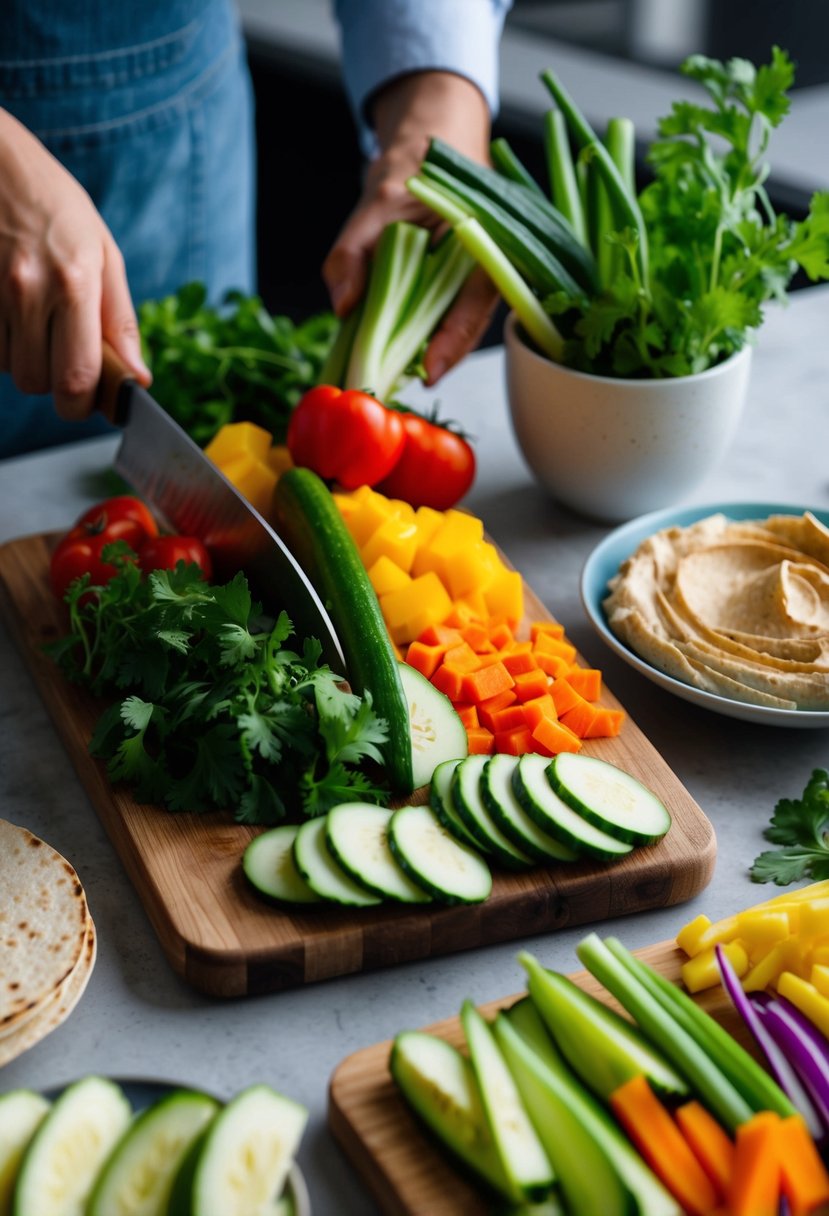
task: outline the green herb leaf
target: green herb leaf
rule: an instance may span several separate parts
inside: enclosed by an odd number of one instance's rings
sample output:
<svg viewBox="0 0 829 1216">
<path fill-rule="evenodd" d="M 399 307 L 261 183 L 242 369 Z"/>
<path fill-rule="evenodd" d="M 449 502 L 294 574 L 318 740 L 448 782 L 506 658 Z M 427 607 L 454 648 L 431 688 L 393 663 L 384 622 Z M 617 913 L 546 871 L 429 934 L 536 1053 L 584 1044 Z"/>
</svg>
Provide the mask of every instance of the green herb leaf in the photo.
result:
<svg viewBox="0 0 829 1216">
<path fill-rule="evenodd" d="M 785 847 L 775 851 L 766 851 L 756 858 L 750 872 L 753 881 L 762 882 L 772 881 L 781 886 L 802 878 L 820 879 L 829 877 L 829 772 L 815 768 L 800 799 L 782 799 L 777 803 L 769 827 L 763 832 L 767 840 Z"/>
</svg>

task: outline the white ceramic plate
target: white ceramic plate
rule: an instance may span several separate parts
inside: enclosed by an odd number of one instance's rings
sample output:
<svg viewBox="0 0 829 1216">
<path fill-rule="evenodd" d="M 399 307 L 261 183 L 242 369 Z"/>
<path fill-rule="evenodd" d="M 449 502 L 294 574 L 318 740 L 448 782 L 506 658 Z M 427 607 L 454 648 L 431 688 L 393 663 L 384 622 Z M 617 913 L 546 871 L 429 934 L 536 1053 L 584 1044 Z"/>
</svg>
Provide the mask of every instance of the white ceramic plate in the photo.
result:
<svg viewBox="0 0 829 1216">
<path fill-rule="evenodd" d="M 111 1079 L 121 1087 L 135 1114 L 139 1113 L 156 1101 L 168 1095 L 177 1089 L 190 1087 L 184 1082 L 177 1083 L 153 1078 L 131 1078 L 115 1077 Z M 292 1198 L 294 1216 L 311 1216 L 311 1204 L 304 1176 L 295 1162 L 290 1169 L 284 1192 Z M 67 1086 L 61 1086 L 43 1091 L 46 1098 L 53 1102 Z"/>
<path fill-rule="evenodd" d="M 609 580 L 644 539 L 658 531 L 671 526 L 687 526 L 711 514 L 722 513 L 734 520 L 762 519 L 774 514 L 802 515 L 807 509 L 829 527 L 829 511 L 792 504 L 728 502 L 653 512 L 634 519 L 610 532 L 588 557 L 581 575 L 581 598 L 590 621 L 605 643 L 628 664 L 657 685 L 685 700 L 724 715 L 750 722 L 797 728 L 829 728 L 829 711 L 792 710 L 752 705 L 696 688 L 660 671 L 627 647 L 609 628 L 602 605 Z"/>
</svg>

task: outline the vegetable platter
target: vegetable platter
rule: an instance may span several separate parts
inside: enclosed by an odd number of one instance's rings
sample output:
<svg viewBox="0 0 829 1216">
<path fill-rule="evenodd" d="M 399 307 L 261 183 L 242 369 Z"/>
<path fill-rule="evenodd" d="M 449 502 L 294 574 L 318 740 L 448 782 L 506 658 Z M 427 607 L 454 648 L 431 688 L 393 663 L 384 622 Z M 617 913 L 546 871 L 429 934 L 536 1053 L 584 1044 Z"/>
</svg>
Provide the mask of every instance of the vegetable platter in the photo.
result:
<svg viewBox="0 0 829 1216">
<path fill-rule="evenodd" d="M 122 786 L 110 784 L 103 766 L 91 758 L 86 747 L 101 708 L 99 701 L 60 678 L 42 647 L 62 634 L 66 623 L 48 582 L 50 553 L 58 537 L 37 535 L 10 542 L 0 550 L 0 605 L 78 774 L 140 896 L 170 964 L 185 981 L 211 995 L 230 997 L 265 992 L 554 929 L 680 902 L 698 893 L 712 877 L 716 846 L 713 830 L 704 814 L 632 720 L 617 738 L 589 741 L 584 750 L 618 765 L 647 785 L 667 805 L 674 823 L 660 844 L 636 850 L 612 865 L 586 861 L 560 867 L 496 874 L 490 899 L 472 907 L 411 907 L 275 909 L 258 898 L 244 877 L 240 859 L 255 830 L 214 812 L 172 814 L 158 805 L 139 805 Z M 525 587 L 525 620 L 550 619 L 542 603 Z M 605 690 L 602 703 L 616 709 L 619 703 Z M 425 802 L 426 790 L 419 790 L 411 801 Z"/>
<path fill-rule="evenodd" d="M 394 1084 L 388 1066 L 392 1042 L 381 1042 L 355 1053 L 341 1063 L 332 1078 L 329 1093 L 329 1125 L 335 1137 L 387 1216 L 409 1216 L 428 1211 L 431 1216 L 451 1216 L 461 1210 L 471 1216 L 483 1216 L 491 1210 L 483 1191 L 467 1180 L 451 1163 L 447 1155 L 423 1131 Z M 721 987 L 699 994 L 698 1001 L 743 1047 L 750 1048 L 749 1037 Z M 635 955 L 670 980 L 678 982 L 686 954 L 669 941 L 636 950 Z M 460 1017 L 454 1016 L 427 1028 L 429 1032 L 459 1048 L 465 1041 Z M 586 971 L 570 976 L 579 987 L 619 1011 L 619 1007 L 601 985 Z M 520 1000 L 523 993 L 498 999 L 480 1006 L 480 1012 L 488 1019 Z"/>
</svg>

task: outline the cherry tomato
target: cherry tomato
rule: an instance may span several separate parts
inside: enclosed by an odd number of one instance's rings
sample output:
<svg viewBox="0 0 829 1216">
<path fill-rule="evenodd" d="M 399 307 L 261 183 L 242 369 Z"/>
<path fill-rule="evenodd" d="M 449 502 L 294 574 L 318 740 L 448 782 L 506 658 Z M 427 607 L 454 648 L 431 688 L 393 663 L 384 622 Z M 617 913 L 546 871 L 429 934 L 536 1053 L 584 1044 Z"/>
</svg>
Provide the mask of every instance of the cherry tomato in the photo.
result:
<svg viewBox="0 0 829 1216">
<path fill-rule="evenodd" d="M 147 573 L 159 569 L 174 569 L 181 560 L 186 564 L 197 564 L 208 581 L 212 574 L 212 561 L 206 548 L 199 538 L 174 535 L 161 535 L 147 541 L 139 550 L 138 561 L 143 572 Z"/>
<path fill-rule="evenodd" d="M 107 541 L 123 540 L 136 550 L 148 539 L 158 535 L 158 526 L 147 506 L 137 498 L 125 495 L 111 498 L 87 510 L 78 520 L 67 536 L 86 539 L 101 535 L 106 537 Z"/>
<path fill-rule="evenodd" d="M 343 391 L 333 386 L 323 385 L 312 389 L 303 396 L 291 415 L 287 433 L 287 444 L 294 464 L 310 468 L 325 480 L 334 480 L 347 490 L 363 485 L 373 486 L 391 471 L 403 450 L 404 434 L 402 415 L 385 407 L 380 401 L 366 393 L 356 390 Z"/>
<path fill-rule="evenodd" d="M 103 586 L 117 573 L 117 567 L 102 560 L 101 553 L 104 547 L 121 538 L 100 534 L 87 537 L 70 534 L 61 540 L 53 553 L 50 565 L 50 575 L 53 592 L 59 598 L 63 598 L 70 583 L 85 573 L 89 573 L 92 586 Z"/>
<path fill-rule="evenodd" d="M 449 509 L 466 494 L 474 480 L 476 465 L 473 449 L 463 436 L 414 412 L 402 412 L 400 416 L 404 427 L 405 441 L 401 456 L 389 475 L 376 486 L 377 490 L 390 497 L 405 500 L 415 507 L 426 506 L 439 510 Z"/>
</svg>

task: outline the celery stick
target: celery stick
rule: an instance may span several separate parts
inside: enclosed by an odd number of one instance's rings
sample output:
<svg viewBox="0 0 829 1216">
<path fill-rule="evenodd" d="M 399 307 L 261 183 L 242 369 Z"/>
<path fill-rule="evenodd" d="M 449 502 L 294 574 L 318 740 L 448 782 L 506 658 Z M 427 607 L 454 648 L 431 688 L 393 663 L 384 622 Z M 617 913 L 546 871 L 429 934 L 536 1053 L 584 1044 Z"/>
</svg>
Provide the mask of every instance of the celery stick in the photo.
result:
<svg viewBox="0 0 829 1216">
<path fill-rule="evenodd" d="M 455 227 L 463 221 L 471 216 L 471 208 L 458 202 L 439 185 L 420 176 L 408 178 L 406 185 L 410 192 L 449 224 Z"/>
<path fill-rule="evenodd" d="M 542 193 L 541 188 L 514 152 L 506 139 L 500 138 L 493 141 L 490 146 L 490 153 L 493 164 L 499 173 L 513 181 L 517 182 L 540 194 Z"/>
<path fill-rule="evenodd" d="M 357 331 L 363 311 L 364 300 L 361 300 L 341 322 L 337 336 L 319 373 L 318 383 L 342 387 L 343 382 L 350 358 L 354 337 Z"/>
<path fill-rule="evenodd" d="M 610 284 L 622 267 L 624 256 L 620 248 L 608 242 L 607 237 L 609 233 L 618 231 L 625 226 L 625 217 L 613 203 L 604 180 L 599 180 L 597 184 L 597 248 L 596 253 L 601 282 L 605 285 Z M 634 167 L 634 125 L 629 119 L 616 117 L 609 120 L 605 140 L 606 147 L 624 183 L 631 193 L 635 193 Z"/>
<path fill-rule="evenodd" d="M 545 113 L 543 121 L 543 139 L 550 183 L 550 192 L 552 201 L 559 211 L 568 219 L 581 243 L 587 247 L 588 243 L 584 212 L 580 195 L 564 117 L 560 110 L 552 109 Z"/>
</svg>

